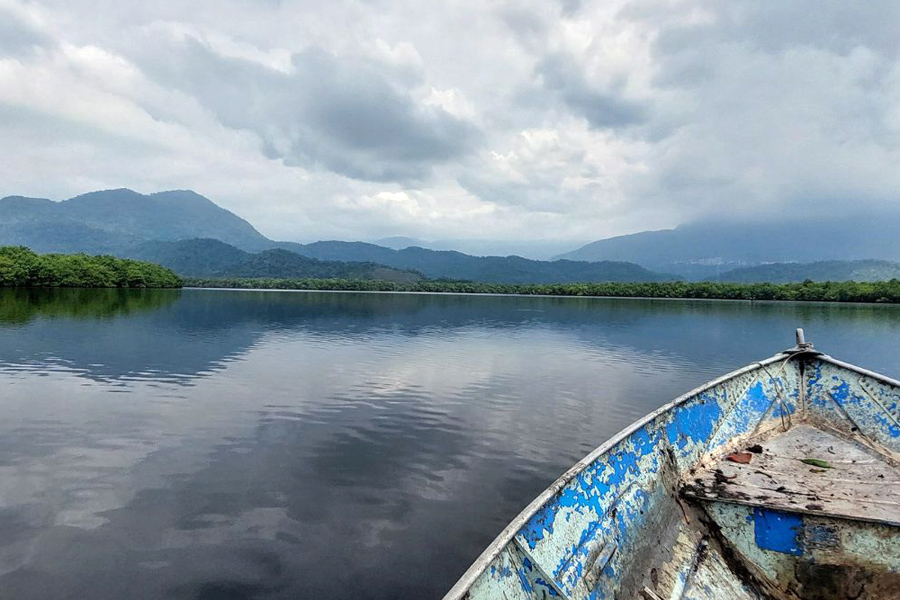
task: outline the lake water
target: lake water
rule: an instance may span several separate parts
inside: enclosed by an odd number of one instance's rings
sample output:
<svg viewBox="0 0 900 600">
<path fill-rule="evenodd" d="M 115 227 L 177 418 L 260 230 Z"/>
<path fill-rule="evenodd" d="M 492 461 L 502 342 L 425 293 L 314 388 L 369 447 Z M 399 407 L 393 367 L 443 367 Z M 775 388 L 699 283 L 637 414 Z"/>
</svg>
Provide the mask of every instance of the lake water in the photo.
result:
<svg viewBox="0 0 900 600">
<path fill-rule="evenodd" d="M 900 307 L 516 297 L 228 291 L 0 291 L 0 597 L 6 599 L 281 598 L 438 599 L 515 514 L 574 462 L 633 420 L 703 382 L 792 345 L 794 327 L 802 326 L 819 350 L 897 378 L 900 373 Z"/>
</svg>

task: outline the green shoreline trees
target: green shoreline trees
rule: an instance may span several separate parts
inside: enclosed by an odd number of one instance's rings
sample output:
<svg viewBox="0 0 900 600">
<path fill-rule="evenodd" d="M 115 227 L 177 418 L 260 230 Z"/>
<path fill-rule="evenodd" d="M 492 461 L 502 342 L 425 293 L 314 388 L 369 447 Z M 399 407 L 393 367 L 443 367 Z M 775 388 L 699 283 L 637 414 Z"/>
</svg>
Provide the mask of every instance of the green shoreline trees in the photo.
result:
<svg viewBox="0 0 900 600">
<path fill-rule="evenodd" d="M 50 254 L 40 255 L 23 246 L 0 246 L 0 287 L 61 287 L 84 288 L 174 288 L 181 287 L 183 281 L 173 272 L 155 264 L 106 256 L 91 256 L 83 254 Z"/>
<path fill-rule="evenodd" d="M 286 289 L 305 290 L 422 292 L 431 293 L 468 293 L 647 298 L 801 301 L 900 303 L 900 279 L 876 282 L 811 282 L 784 284 L 745 284 L 702 282 L 659 282 L 623 283 L 619 282 L 567 284 L 503 284 L 433 280 L 404 284 L 369 280 L 243 278 L 185 278 L 185 286 L 212 288 Z"/>
<path fill-rule="evenodd" d="M 195 287 L 352 291 L 384 291 L 438 293 L 465 293 L 650 298 L 894 303 L 900 303 L 900 279 L 872 282 L 812 282 L 781 284 L 762 283 L 748 284 L 709 282 L 613 282 L 558 284 L 510 284 L 439 280 L 430 280 L 402 283 L 379 280 L 295 278 L 181 278 L 170 270 L 153 263 L 123 259 L 110 256 L 90 256 L 83 254 L 36 254 L 25 246 L 0 246 L 0 287 L 143 288 L 176 288 L 185 285 Z"/>
</svg>

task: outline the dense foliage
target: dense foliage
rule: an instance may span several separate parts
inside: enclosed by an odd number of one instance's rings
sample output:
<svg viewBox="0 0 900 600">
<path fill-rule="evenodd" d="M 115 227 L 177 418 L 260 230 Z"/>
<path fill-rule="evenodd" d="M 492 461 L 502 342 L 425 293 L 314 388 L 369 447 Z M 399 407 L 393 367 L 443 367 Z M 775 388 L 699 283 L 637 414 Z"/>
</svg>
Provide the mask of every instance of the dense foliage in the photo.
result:
<svg viewBox="0 0 900 600">
<path fill-rule="evenodd" d="M 811 282 L 784 284 L 745 284 L 702 282 L 596 283 L 570 284 L 507 284 L 462 282 L 438 280 L 401 284 L 383 281 L 334 279 L 276 279 L 270 278 L 214 279 L 187 278 L 184 285 L 199 287 L 360 291 L 386 291 L 510 294 L 572 296 L 755 300 L 857 302 L 900 303 L 900 280 L 873 282 Z"/>
<path fill-rule="evenodd" d="M 90 256 L 83 254 L 52 254 L 40 255 L 23 246 L 0 246 L 0 287 L 73 287 L 102 288 L 169 288 L 182 286 L 181 279 L 171 271 L 158 265 L 108 256 Z"/>
</svg>

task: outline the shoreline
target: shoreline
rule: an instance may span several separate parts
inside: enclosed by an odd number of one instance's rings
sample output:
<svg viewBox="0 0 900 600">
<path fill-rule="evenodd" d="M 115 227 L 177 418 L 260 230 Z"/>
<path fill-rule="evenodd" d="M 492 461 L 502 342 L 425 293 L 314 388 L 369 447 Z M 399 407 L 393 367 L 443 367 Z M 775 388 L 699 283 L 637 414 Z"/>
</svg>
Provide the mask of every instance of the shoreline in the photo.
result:
<svg viewBox="0 0 900 600">
<path fill-rule="evenodd" d="M 252 292 L 287 293 L 356 294 L 376 295 L 381 294 L 420 296 L 470 296 L 494 298 L 512 297 L 518 298 L 565 299 L 612 300 L 683 302 L 743 303 L 749 305 L 779 305 L 788 304 L 842 306 L 858 306 L 896 308 L 900 303 L 892 302 L 831 301 L 825 300 L 758 300 L 718 298 L 666 297 L 636 296 L 600 296 L 506 293 L 468 292 L 354 290 L 283 288 L 199 287 L 187 285 L 177 289 L 188 291 Z"/>
<path fill-rule="evenodd" d="M 414 284 L 398 284 L 380 281 L 360 280 L 213 278 L 195 278 L 185 277 L 183 289 L 360 293 L 382 293 L 436 295 L 463 295 L 565 298 L 597 298 L 655 300 L 699 300 L 756 303 L 780 303 L 784 302 L 881 305 L 900 305 L 900 279 L 881 282 L 812 282 L 781 284 L 729 284 L 705 282 L 690 283 L 678 282 L 539 284 L 503 284 L 431 281 Z"/>
</svg>

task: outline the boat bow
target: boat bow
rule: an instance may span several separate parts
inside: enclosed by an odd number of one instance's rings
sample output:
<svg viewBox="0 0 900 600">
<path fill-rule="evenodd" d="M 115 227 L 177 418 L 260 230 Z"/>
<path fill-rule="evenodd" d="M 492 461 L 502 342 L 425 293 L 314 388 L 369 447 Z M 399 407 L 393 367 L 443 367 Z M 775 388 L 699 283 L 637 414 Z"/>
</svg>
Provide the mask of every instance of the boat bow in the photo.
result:
<svg viewBox="0 0 900 600">
<path fill-rule="evenodd" d="M 873 563 L 864 548 L 898 535 L 894 504 L 881 506 L 888 517 L 865 521 L 865 500 L 884 502 L 889 494 L 870 499 L 857 493 L 841 500 L 856 509 L 840 511 L 828 501 L 798 503 L 800 496 L 776 491 L 784 484 L 765 486 L 766 473 L 794 481 L 799 473 L 819 488 L 795 490 L 820 495 L 828 485 L 856 485 L 836 471 L 802 461 L 828 461 L 828 450 L 873 461 L 872 476 L 894 482 L 900 442 L 900 383 L 816 352 L 799 331 L 796 347 L 716 379 L 680 397 L 623 430 L 569 469 L 511 522 L 447 594 L 444 600 L 492 598 L 517 599 L 546 598 L 829 598 L 811 582 L 816 577 L 797 578 L 807 565 L 839 563 L 848 574 L 841 585 L 852 587 L 864 578 L 876 593 L 879 585 L 900 585 L 894 574 L 900 567 L 900 551 Z M 789 539 L 781 549 L 767 547 L 766 536 L 776 530 Z M 735 472 L 734 453 L 749 461 L 743 479 Z M 828 546 L 813 538 L 839 540 Z"/>
</svg>

